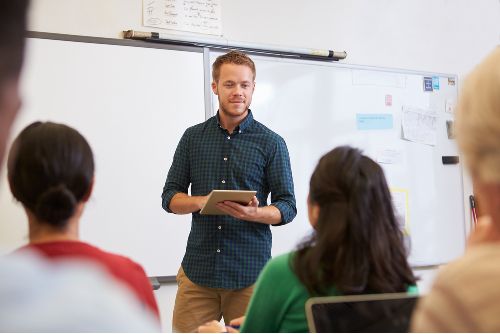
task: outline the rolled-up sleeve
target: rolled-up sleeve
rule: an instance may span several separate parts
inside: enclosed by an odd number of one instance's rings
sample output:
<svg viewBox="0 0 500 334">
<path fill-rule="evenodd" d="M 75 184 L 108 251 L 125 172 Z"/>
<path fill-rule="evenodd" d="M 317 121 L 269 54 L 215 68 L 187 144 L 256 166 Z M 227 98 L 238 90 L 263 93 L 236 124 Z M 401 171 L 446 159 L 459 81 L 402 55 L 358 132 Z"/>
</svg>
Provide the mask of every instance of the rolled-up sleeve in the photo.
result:
<svg viewBox="0 0 500 334">
<path fill-rule="evenodd" d="M 279 136 L 275 144 L 274 149 L 270 157 L 266 171 L 266 176 L 268 180 L 271 194 L 271 205 L 275 206 L 281 212 L 281 222 L 277 224 L 274 224 L 274 226 L 284 225 L 292 221 L 295 217 L 297 213 L 295 196 L 294 195 L 294 188 L 289 153 L 285 141 Z"/>
<path fill-rule="evenodd" d="M 161 197 L 162 197 L 162 208 L 171 214 L 172 212 L 169 207 L 171 200 L 176 193 L 187 193 L 189 188 L 190 182 L 189 172 L 190 168 L 190 164 L 188 152 L 189 152 L 189 129 L 187 129 L 179 142 L 174 155 L 173 161 L 168 173 Z"/>
</svg>

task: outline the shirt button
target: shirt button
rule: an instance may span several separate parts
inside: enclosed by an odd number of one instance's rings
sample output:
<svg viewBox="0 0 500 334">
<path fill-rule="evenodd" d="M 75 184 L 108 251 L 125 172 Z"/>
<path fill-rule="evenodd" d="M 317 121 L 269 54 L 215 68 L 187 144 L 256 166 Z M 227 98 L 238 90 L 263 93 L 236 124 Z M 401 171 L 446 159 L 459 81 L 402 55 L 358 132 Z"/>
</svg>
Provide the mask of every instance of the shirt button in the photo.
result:
<svg viewBox="0 0 500 334">
<path fill-rule="evenodd" d="M 226 157 L 224 157 L 224 161 L 227 161 L 229 159 Z"/>
<path fill-rule="evenodd" d="M 225 180 L 220 181 L 224 184 L 225 182 Z"/>
<path fill-rule="evenodd" d="M 231 137 L 229 136 L 227 136 L 227 139 L 231 139 Z"/>
<path fill-rule="evenodd" d="M 220 226 L 218 226 L 218 228 L 220 231 L 222 227 Z"/>
<path fill-rule="evenodd" d="M 220 253 L 220 249 L 217 249 L 217 253 Z"/>
</svg>

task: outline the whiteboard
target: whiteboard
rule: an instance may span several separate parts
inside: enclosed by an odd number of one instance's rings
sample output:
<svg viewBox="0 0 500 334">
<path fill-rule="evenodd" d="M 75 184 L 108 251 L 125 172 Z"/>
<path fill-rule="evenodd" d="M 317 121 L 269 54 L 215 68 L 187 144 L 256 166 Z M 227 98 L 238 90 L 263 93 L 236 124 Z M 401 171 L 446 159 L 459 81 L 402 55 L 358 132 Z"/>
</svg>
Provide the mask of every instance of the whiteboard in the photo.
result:
<svg viewBox="0 0 500 334">
<path fill-rule="evenodd" d="M 87 138 L 94 152 L 96 168 L 94 190 L 80 223 L 81 238 L 105 250 L 125 255 L 142 264 L 149 276 L 162 276 L 175 275 L 181 262 L 190 228 L 190 216 L 167 214 L 161 207 L 161 193 L 178 141 L 187 127 L 205 121 L 203 53 L 160 48 L 134 47 L 145 44 L 126 40 L 123 45 L 100 44 L 99 39 L 92 43 L 34 38 L 29 38 L 22 85 L 25 102 L 11 134 L 15 136 L 26 125 L 36 120 L 48 120 L 67 124 L 77 129 Z M 5 253 L 27 243 L 27 220 L 20 205 L 14 202 L 7 186 L 6 169 L 4 165 L 0 183 L 0 250 Z"/>
<path fill-rule="evenodd" d="M 376 161 L 380 160 L 387 151 L 400 153 L 397 163 L 382 164 L 390 187 L 395 191 L 405 194 L 407 211 L 409 260 L 414 267 L 445 263 L 461 255 L 465 247 L 465 223 L 463 203 L 462 171 L 460 164 L 443 166 L 441 159 L 443 155 L 458 155 L 454 140 L 447 139 L 446 120 L 453 120 L 453 114 L 445 111 L 446 105 L 455 103 L 457 96 L 456 75 L 424 74 L 437 77 L 440 89 L 424 93 L 423 84 L 424 73 L 370 67 L 256 56 L 252 56 L 257 68 L 256 86 L 251 108 L 255 118 L 283 137 L 289 149 L 297 203 L 297 215 L 293 222 L 284 226 L 273 227 L 273 256 L 293 249 L 312 230 L 308 223 L 306 202 L 311 174 L 321 156 L 336 146 L 349 145 L 362 149 L 364 153 Z M 436 133 L 436 145 L 432 146 L 413 142 L 403 139 L 401 125 L 403 106 L 434 110 L 437 116 Z M 381 114 L 392 115 L 393 128 L 377 130 L 359 130 L 356 121 L 357 114 Z M 212 99 L 213 112 L 217 112 L 217 98 Z M 212 52 L 211 57 L 212 63 L 220 53 Z M 391 105 L 386 105 L 386 95 L 390 95 Z"/>
<path fill-rule="evenodd" d="M 12 138 L 25 126 L 35 120 L 48 120 L 65 123 L 78 129 L 89 141 L 93 149 L 96 162 L 95 188 L 81 221 L 81 238 L 106 250 L 123 254 L 142 264 L 149 276 L 175 276 L 183 256 L 190 228 L 191 215 L 167 214 L 161 207 L 161 193 L 177 144 L 186 128 L 205 120 L 205 93 L 210 91 L 209 62 L 204 63 L 203 49 L 160 45 L 141 42 L 47 34 L 53 38 L 29 38 L 22 84 L 24 99 L 23 108 L 12 130 Z M 414 265 L 427 265 L 447 262 L 461 254 L 465 246 L 465 231 L 461 165 L 442 166 L 441 155 L 456 155 L 455 142 L 447 139 L 443 129 L 445 121 L 454 117 L 444 111 L 446 101 L 456 101 L 457 87 L 448 85 L 448 76 L 439 74 L 440 90 L 429 93 L 422 90 L 422 73 L 327 63 L 254 56 L 257 67 L 257 85 L 252 104 L 255 118 L 285 138 L 290 153 L 296 193 L 298 214 L 293 223 L 273 228 L 273 255 L 289 251 L 311 230 L 307 221 L 306 200 L 310 175 L 320 156 L 335 146 L 345 143 L 358 146 L 375 159 L 380 149 L 394 149 L 403 151 L 401 164 L 382 165 L 391 186 L 407 190 L 411 246 L 410 262 Z M 22 208 L 13 200 L 7 185 L 5 165 L 0 176 L 0 253 L 5 253 L 27 243 L 27 222 Z M 439 119 L 437 145 L 433 147 L 401 140 L 401 105 L 436 109 Z M 393 130 L 357 131 L 355 119 L 357 113 L 392 113 L 395 126 Z M 383 100 L 388 93 L 392 96 L 392 106 L 386 107 Z M 212 95 L 212 115 L 217 109 L 217 99 Z M 219 54 L 211 50 L 210 61 Z"/>
</svg>

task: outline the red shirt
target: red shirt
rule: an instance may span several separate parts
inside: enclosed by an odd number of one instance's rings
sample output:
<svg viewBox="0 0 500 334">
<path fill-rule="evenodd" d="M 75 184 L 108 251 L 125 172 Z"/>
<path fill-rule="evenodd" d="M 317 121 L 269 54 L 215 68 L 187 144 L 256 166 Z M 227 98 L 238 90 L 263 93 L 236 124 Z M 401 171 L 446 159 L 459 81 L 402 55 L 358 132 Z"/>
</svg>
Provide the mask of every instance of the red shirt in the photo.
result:
<svg viewBox="0 0 500 334">
<path fill-rule="evenodd" d="M 56 241 L 54 242 L 47 242 L 30 244 L 24 247 L 26 249 L 34 249 L 51 259 L 56 259 L 79 258 L 87 260 L 91 260 L 103 265 L 116 279 L 122 282 L 132 290 L 142 303 L 148 306 L 155 315 L 159 318 L 159 310 L 154 296 L 152 287 L 142 267 L 127 257 L 106 252 L 89 244 L 79 241 Z"/>
</svg>

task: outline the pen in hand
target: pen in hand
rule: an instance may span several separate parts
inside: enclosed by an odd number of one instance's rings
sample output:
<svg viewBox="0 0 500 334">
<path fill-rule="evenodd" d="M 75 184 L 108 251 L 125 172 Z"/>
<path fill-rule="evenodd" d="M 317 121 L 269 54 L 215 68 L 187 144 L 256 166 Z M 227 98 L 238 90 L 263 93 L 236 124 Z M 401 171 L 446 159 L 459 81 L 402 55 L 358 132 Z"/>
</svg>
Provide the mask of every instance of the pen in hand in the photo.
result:
<svg viewBox="0 0 500 334">
<path fill-rule="evenodd" d="M 228 333 L 239 333 L 240 325 L 227 325 L 225 326 Z"/>
</svg>

